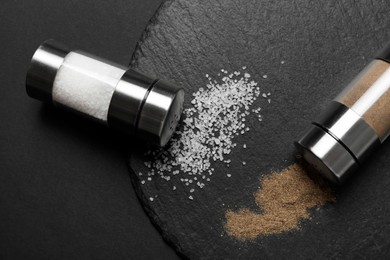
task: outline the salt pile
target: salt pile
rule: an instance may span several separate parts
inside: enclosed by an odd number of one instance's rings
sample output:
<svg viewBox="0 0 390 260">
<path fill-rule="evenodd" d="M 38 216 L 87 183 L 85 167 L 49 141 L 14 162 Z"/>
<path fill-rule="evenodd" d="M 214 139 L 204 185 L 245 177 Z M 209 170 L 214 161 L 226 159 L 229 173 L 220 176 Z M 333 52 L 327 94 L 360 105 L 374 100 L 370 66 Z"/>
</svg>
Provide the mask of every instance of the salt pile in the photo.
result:
<svg viewBox="0 0 390 260">
<path fill-rule="evenodd" d="M 184 110 L 181 124 L 166 148 L 162 148 L 156 151 L 149 151 L 145 154 L 152 157 L 150 161 L 145 162 L 145 166 L 150 170 L 145 174 L 140 172 L 141 183 L 146 184 L 154 178 L 159 177 L 168 181 L 175 177 L 182 182 L 184 187 L 188 192 L 190 201 L 194 199 L 194 192 L 205 187 L 206 183 L 210 181 L 214 172 L 212 162 L 220 161 L 228 166 L 232 161 L 227 157 L 238 144 L 233 141 L 235 136 L 244 134 L 251 129 L 245 124 L 246 118 L 252 113 L 256 114 L 261 122 L 260 108 L 249 110 L 254 102 L 260 95 L 260 89 L 256 81 L 252 81 L 249 73 L 245 72 L 246 67 L 243 67 L 244 72 L 238 71 L 231 73 L 223 69 L 219 75 L 223 78 L 219 81 L 214 80 L 206 74 L 208 81 L 206 88 L 201 88 L 194 94 L 191 102 L 192 106 Z M 264 95 L 270 101 L 268 93 Z M 173 191 L 177 189 L 176 185 L 172 187 Z M 240 162 L 244 167 L 247 162 Z M 226 175 L 231 178 L 231 173 Z"/>
</svg>

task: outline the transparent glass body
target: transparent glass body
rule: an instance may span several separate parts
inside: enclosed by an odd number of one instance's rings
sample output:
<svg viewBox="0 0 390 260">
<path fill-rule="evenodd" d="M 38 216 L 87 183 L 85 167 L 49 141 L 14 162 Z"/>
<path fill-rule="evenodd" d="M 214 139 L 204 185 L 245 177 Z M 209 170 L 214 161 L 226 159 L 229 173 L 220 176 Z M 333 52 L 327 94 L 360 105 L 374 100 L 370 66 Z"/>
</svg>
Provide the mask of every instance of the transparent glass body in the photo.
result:
<svg viewBox="0 0 390 260">
<path fill-rule="evenodd" d="M 390 63 L 377 59 L 371 62 L 336 98 L 335 101 L 343 104 L 352 110 L 364 119 L 367 124 L 371 126 L 378 136 L 382 143 L 390 134 Z"/>
<path fill-rule="evenodd" d="M 110 103 L 112 96 L 119 81 L 128 68 L 110 62 L 100 58 L 81 52 L 70 52 L 65 58 L 63 63 L 57 73 L 53 86 L 52 94 L 54 103 L 63 105 L 99 121 L 99 122 L 106 123 Z"/>
</svg>

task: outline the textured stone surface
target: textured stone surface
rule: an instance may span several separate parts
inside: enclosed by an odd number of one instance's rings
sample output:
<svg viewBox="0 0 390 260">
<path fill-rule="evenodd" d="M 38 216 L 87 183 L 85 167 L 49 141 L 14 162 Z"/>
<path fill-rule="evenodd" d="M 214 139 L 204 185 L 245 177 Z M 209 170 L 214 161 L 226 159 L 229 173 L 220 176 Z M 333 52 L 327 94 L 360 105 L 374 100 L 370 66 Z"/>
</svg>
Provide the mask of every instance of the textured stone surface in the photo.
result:
<svg viewBox="0 0 390 260">
<path fill-rule="evenodd" d="M 389 248 L 390 221 L 389 190 L 390 148 L 387 142 L 349 183 L 337 191 L 337 202 L 312 212 L 313 219 L 302 223 L 301 230 L 265 237 L 260 237 L 253 242 L 240 242 L 227 236 L 223 227 L 226 210 L 244 207 L 256 209 L 253 196 L 259 184 L 258 180 L 261 175 L 284 168 L 294 162 L 295 152 L 292 143 L 306 128 L 310 122 L 326 105 L 369 61 L 388 39 L 388 31 L 390 5 L 384 1 L 367 2 L 347 1 L 249 1 L 245 0 L 207 1 L 180 0 L 166 2 L 160 9 L 146 31 L 132 59 L 132 67 L 137 70 L 175 82 L 183 86 L 187 93 L 185 106 L 189 107 L 192 93 L 207 83 L 205 73 L 217 79 L 217 73 L 223 68 L 231 72 L 247 65 L 247 70 L 259 84 L 262 91 L 272 93 L 271 104 L 260 98 L 254 107 L 261 106 L 264 120 L 260 124 L 255 116 L 249 117 L 250 132 L 235 139 L 238 144 L 246 143 L 249 147 L 245 150 L 238 145 L 228 158 L 233 159 L 230 168 L 220 163 L 213 164 L 216 171 L 210 184 L 191 201 L 178 182 L 176 191 L 172 191 L 172 182 L 156 179 L 146 185 L 141 185 L 136 174 L 131 175 L 139 196 L 152 220 L 156 224 L 166 240 L 170 242 L 179 253 L 190 258 L 279 258 L 317 258 L 382 257 L 390 253 Z M 129 164 L 135 172 L 146 172 L 142 156 L 145 146 L 133 153 Z M 147 199 L 156 193 L 158 198 L 151 202 Z M 231 173 L 231 178 L 226 178 L 226 172 Z M 244 168 L 241 163 L 244 159 L 247 163 Z M 261 78 L 264 74 L 268 75 L 267 79 Z"/>
</svg>

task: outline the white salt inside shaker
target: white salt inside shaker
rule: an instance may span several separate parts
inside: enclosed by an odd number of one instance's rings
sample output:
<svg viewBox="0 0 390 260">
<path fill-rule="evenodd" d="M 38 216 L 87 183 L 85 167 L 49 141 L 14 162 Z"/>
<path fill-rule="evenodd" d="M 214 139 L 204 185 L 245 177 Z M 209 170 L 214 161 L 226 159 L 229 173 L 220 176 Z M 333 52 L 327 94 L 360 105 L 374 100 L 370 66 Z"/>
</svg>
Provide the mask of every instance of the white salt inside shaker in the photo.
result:
<svg viewBox="0 0 390 260">
<path fill-rule="evenodd" d="M 62 65 L 58 71 L 55 79 L 52 92 L 53 102 L 63 105 L 102 121 L 107 122 L 108 111 L 112 96 L 119 81 L 127 69 L 125 67 L 112 65 L 76 52 L 71 52 L 66 56 Z"/>
</svg>

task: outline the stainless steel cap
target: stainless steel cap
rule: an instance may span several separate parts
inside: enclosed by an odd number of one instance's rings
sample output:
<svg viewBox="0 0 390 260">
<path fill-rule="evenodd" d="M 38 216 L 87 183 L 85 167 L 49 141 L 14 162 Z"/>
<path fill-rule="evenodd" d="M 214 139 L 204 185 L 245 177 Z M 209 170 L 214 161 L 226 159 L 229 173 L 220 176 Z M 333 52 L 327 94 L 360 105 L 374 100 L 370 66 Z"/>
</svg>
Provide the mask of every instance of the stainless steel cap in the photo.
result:
<svg viewBox="0 0 390 260">
<path fill-rule="evenodd" d="M 67 47 L 62 44 L 51 39 L 46 41 L 41 45 L 39 47 L 34 54 L 31 61 L 30 67 L 27 73 L 26 80 L 26 90 L 28 95 L 33 98 L 43 101 L 48 102 L 52 102 L 52 89 L 55 78 L 58 70 L 62 64 L 65 58 L 70 51 Z"/>
<path fill-rule="evenodd" d="M 332 101 L 325 111 L 314 121 L 308 131 L 304 134 L 300 140 L 295 143 L 298 150 L 307 162 L 311 164 L 320 173 L 326 178 L 331 181 L 338 184 L 343 183 L 353 172 L 357 170 L 359 164 L 363 161 L 380 145 L 380 141 L 374 130 L 357 114 L 352 110 L 340 103 Z"/>
<path fill-rule="evenodd" d="M 164 81 L 159 80 L 152 87 L 146 98 L 139 116 L 137 135 L 147 140 L 160 146 L 164 146 L 169 140 L 174 132 L 181 115 L 183 109 L 184 93 L 183 89 L 175 87 Z"/>
<path fill-rule="evenodd" d="M 129 133 L 149 142 L 161 146 L 165 146 L 171 137 L 176 127 L 181 115 L 183 109 L 184 93 L 183 89 L 161 80 L 154 80 L 142 74 L 132 70 L 128 70 L 123 76 L 119 82 L 112 97 L 108 113 L 108 125 L 121 131 Z"/>
<path fill-rule="evenodd" d="M 305 160 L 311 165 L 324 177 L 330 181 L 337 184 L 343 183 L 348 176 L 357 169 L 358 165 L 357 161 L 346 148 L 327 132 L 317 126 L 313 125 L 310 128 L 300 140 L 295 143 L 298 150 Z"/>
</svg>

